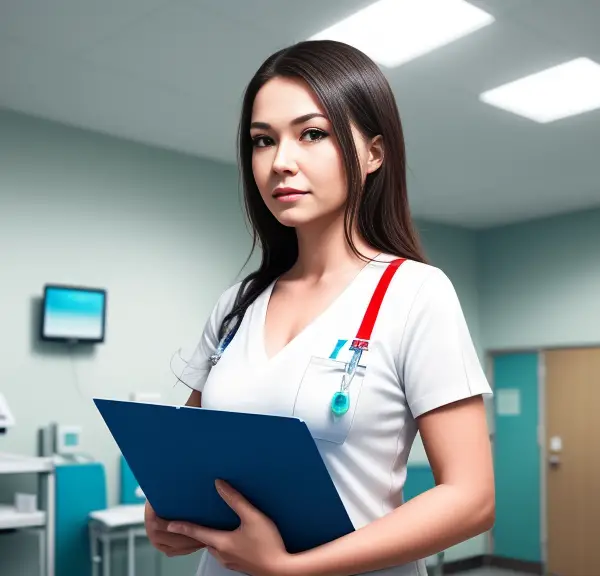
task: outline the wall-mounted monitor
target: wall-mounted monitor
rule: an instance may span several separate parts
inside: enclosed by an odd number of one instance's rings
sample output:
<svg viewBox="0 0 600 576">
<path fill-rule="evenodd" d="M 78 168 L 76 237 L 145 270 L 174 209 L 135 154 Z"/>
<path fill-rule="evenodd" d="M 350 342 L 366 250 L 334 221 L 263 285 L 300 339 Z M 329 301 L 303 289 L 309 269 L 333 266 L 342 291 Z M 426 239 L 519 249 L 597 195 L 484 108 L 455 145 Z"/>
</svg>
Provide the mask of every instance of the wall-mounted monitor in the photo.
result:
<svg viewBox="0 0 600 576">
<path fill-rule="evenodd" d="M 41 339 L 47 341 L 98 343 L 105 342 L 106 307 L 107 297 L 105 289 L 88 288 L 49 284 L 44 287 L 44 294 L 42 306 L 41 331 Z"/>
</svg>

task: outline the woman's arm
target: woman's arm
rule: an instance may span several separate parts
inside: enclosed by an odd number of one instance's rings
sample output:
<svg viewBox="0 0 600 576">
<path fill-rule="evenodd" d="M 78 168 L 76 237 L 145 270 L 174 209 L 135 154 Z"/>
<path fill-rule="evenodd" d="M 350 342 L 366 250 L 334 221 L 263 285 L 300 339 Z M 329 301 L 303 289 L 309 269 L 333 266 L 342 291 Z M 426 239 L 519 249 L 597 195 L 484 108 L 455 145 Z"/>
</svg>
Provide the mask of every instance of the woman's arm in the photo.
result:
<svg viewBox="0 0 600 576">
<path fill-rule="evenodd" d="M 436 487 L 416 497 L 386 516 L 349 535 L 309 551 L 291 556 L 289 565 L 284 572 L 292 576 L 345 576 L 404 564 L 429 556 L 490 529 L 494 523 L 495 507 L 493 468 L 490 443 L 483 400 L 479 396 L 451 404 L 425 414 L 418 419 L 419 428 L 436 482 Z"/>
</svg>

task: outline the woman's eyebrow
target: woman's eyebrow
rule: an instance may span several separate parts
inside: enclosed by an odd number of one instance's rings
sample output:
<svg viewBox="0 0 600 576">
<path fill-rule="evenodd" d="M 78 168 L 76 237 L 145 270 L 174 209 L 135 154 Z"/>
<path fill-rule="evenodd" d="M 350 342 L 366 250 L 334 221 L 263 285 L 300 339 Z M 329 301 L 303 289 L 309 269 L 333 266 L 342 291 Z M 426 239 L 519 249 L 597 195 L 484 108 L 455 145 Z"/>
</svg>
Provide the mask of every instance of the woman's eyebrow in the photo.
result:
<svg viewBox="0 0 600 576">
<path fill-rule="evenodd" d="M 326 119 L 328 118 L 320 113 L 309 113 L 296 118 L 290 122 L 293 125 L 297 125 L 302 124 L 316 117 L 320 117 Z M 250 128 L 256 128 L 268 130 L 272 127 L 269 123 L 257 121 L 251 122 Z"/>
</svg>

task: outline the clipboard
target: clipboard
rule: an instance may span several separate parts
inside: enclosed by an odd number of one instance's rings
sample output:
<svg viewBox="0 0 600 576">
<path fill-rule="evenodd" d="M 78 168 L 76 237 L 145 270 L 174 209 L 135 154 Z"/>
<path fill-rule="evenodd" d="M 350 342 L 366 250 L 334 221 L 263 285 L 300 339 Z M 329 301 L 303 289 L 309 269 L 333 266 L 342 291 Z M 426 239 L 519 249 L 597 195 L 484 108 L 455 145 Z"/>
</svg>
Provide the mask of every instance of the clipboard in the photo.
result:
<svg viewBox="0 0 600 576">
<path fill-rule="evenodd" d="M 201 408 L 138 403 L 129 401 L 94 399 L 96 405 L 146 497 L 158 516 L 167 520 L 182 520 L 221 530 L 234 530 L 240 525 L 239 518 L 217 493 L 214 483 L 217 478 L 227 481 L 276 524 L 289 553 L 298 553 L 326 543 L 352 532 L 354 528 L 305 422 L 297 418 L 212 410 Z"/>
</svg>

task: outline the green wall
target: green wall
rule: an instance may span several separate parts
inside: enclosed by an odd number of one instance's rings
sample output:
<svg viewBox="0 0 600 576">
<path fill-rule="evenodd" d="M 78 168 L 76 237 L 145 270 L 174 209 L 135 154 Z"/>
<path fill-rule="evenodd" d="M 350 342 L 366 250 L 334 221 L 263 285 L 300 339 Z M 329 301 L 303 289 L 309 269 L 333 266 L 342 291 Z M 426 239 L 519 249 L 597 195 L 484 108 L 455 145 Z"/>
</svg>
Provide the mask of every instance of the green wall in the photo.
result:
<svg viewBox="0 0 600 576">
<path fill-rule="evenodd" d="M 514 349 L 582 345 L 600 343 L 600 243 L 600 209 L 596 209 L 489 230 L 479 234 L 480 314 L 481 342 L 486 349 Z M 597 199 L 600 205 L 600 183 Z"/>
</svg>

